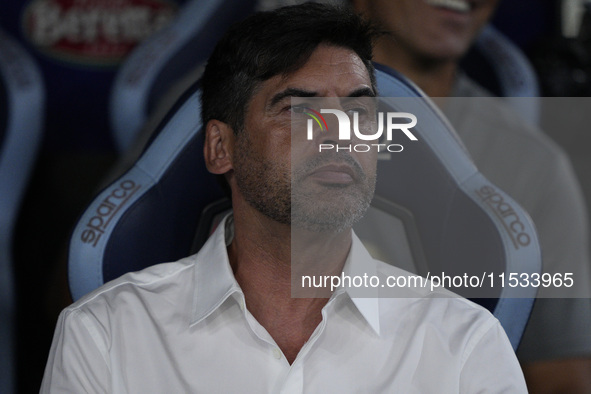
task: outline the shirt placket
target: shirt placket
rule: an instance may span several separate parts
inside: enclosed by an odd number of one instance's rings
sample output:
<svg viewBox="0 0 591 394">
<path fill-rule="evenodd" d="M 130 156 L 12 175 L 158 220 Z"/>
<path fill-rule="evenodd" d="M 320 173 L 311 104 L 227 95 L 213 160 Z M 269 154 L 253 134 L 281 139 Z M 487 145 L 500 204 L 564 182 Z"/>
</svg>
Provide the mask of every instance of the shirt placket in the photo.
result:
<svg viewBox="0 0 591 394">
<path fill-rule="evenodd" d="M 321 322 L 311 336 L 309 341 L 307 341 L 298 354 L 294 362 L 290 367 L 281 387 L 280 392 L 282 394 L 295 394 L 304 393 L 304 363 L 308 355 L 312 350 L 315 343 L 325 330 L 327 322 L 327 311 L 332 308 L 335 301 L 334 295 L 333 297 L 322 310 L 322 320 Z"/>
</svg>

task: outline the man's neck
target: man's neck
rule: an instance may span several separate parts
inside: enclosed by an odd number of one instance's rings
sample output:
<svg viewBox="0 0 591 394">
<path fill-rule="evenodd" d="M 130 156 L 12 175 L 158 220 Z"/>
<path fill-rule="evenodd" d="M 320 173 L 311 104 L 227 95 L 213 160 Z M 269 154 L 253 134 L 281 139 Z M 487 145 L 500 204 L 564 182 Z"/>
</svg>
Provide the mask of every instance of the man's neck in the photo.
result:
<svg viewBox="0 0 591 394">
<path fill-rule="evenodd" d="M 279 223 L 249 208 L 234 206 L 234 238 L 228 249 L 229 258 L 236 279 L 244 293 L 247 309 L 270 334 L 284 353 L 288 361 L 292 363 L 303 345 L 307 341 L 322 319 L 321 311 L 328 301 L 329 294 L 322 294 L 322 297 L 292 298 L 292 271 L 302 267 L 306 275 L 338 275 L 342 270 L 351 245 L 351 230 L 336 234 L 321 234 L 304 231 L 292 231 L 291 226 Z M 306 271 L 309 267 L 313 272 Z"/>
<path fill-rule="evenodd" d="M 430 97 L 447 97 L 451 95 L 456 75 L 458 65 L 455 60 L 432 59 L 427 58 L 402 47 L 390 37 L 384 37 L 378 41 L 374 50 L 374 60 L 378 63 L 388 66 L 400 72 L 416 84 Z"/>
</svg>

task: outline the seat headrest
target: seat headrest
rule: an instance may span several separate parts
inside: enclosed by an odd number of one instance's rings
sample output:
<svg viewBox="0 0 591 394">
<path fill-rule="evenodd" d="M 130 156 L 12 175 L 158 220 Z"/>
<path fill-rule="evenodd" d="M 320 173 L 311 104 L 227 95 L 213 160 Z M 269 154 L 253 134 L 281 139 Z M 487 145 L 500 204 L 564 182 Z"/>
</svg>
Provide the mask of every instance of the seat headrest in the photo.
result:
<svg viewBox="0 0 591 394">
<path fill-rule="evenodd" d="M 181 78 L 191 72 L 197 72 L 205 63 L 216 43 L 230 25 L 253 11 L 257 0 L 192 0 L 185 3 L 172 23 L 136 48 L 118 71 L 113 87 L 110 102 L 110 118 L 117 148 L 122 152 L 130 148 L 142 127 L 158 103 Z"/>
<path fill-rule="evenodd" d="M 0 169 L 0 232 L 12 227 L 18 204 L 33 164 L 36 153 L 41 141 L 44 117 L 45 90 L 42 78 L 37 66 L 31 57 L 12 39 L 0 30 L 0 104 L 2 108 L 0 112 Z"/>
<path fill-rule="evenodd" d="M 12 236 L 17 214 L 42 136 L 44 112 L 44 87 L 40 72 L 33 60 L 12 38 L 0 31 L 0 315 L 3 319 L 0 323 L 0 392 L 11 393 L 14 389 L 14 325 L 13 320 L 16 302 L 14 287 L 12 251 Z"/>
</svg>

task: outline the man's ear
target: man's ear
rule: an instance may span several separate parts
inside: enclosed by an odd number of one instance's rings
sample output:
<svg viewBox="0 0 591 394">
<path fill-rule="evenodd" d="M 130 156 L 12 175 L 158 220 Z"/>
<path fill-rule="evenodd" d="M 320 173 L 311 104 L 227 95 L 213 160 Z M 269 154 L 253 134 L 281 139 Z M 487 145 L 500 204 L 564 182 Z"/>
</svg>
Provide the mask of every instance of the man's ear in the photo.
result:
<svg viewBox="0 0 591 394">
<path fill-rule="evenodd" d="M 209 172 L 220 175 L 224 174 L 233 169 L 234 133 L 232 128 L 227 124 L 218 120 L 212 119 L 207 124 L 205 130 L 204 157 L 206 166 Z"/>
</svg>

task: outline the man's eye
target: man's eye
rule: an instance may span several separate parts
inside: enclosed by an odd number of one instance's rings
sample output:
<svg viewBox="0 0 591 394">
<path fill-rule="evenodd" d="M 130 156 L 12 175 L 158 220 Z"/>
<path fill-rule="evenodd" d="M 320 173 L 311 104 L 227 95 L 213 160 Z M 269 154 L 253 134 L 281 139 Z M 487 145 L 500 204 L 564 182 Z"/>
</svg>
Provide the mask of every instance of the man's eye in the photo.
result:
<svg viewBox="0 0 591 394">
<path fill-rule="evenodd" d="M 360 115 L 364 115 L 368 114 L 368 112 L 367 108 L 359 107 L 354 107 L 356 108 L 347 109 L 346 112 L 348 114 L 351 116 L 355 113 L 357 113 Z"/>
<path fill-rule="evenodd" d="M 300 105 L 292 105 L 290 108 L 292 113 L 302 113 L 306 112 L 307 108 L 307 107 Z"/>
<path fill-rule="evenodd" d="M 300 104 L 294 105 L 292 105 L 290 107 L 291 112 L 300 114 L 313 113 L 314 113 L 320 110 L 317 109 L 315 110 L 313 105 L 304 103 Z"/>
</svg>

